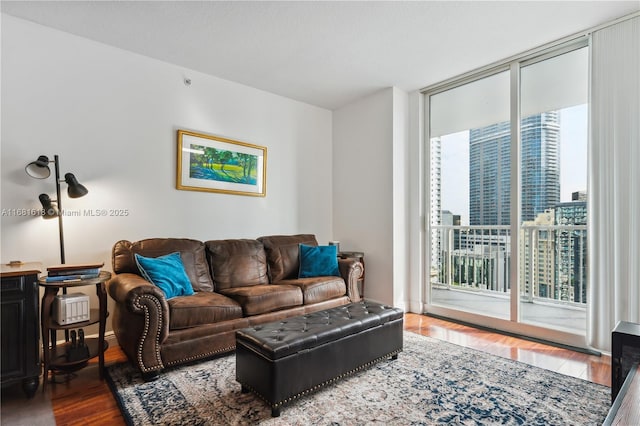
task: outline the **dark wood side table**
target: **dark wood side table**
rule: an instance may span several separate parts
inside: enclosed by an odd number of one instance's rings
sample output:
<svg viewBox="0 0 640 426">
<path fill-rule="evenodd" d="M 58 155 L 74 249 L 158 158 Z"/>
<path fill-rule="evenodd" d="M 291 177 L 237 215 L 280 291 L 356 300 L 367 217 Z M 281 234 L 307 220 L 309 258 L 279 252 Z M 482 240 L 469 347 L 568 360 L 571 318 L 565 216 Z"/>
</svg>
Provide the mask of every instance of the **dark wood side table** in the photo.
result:
<svg viewBox="0 0 640 426">
<path fill-rule="evenodd" d="M 21 381 L 23 389 L 29 399 L 33 397 L 38 387 L 41 368 L 39 345 L 38 310 L 38 276 L 43 266 L 39 263 L 23 263 L 15 266 L 2 264 L 0 272 L 1 280 L 1 382 L 4 387 Z"/>
<path fill-rule="evenodd" d="M 612 389 L 612 403 L 614 402 L 633 364 L 640 362 L 640 324 L 622 321 L 619 321 L 612 332 L 612 355 L 611 359 Z"/>
<path fill-rule="evenodd" d="M 69 373 L 84 367 L 89 359 L 99 356 L 99 376 L 102 381 L 104 377 L 104 352 L 108 346 L 105 337 L 106 320 L 108 316 L 107 303 L 106 283 L 111 277 L 111 272 L 101 271 L 98 277 L 94 278 L 61 282 L 46 282 L 46 277 L 40 278 L 39 285 L 45 288 L 41 309 L 41 323 L 43 346 L 44 374 L 43 387 L 44 392 L 48 380 L 49 370 L 54 376 L 56 372 Z M 58 324 L 52 317 L 52 308 L 53 302 L 59 290 L 65 288 L 67 289 L 91 285 L 95 285 L 99 303 L 99 309 L 91 308 L 89 320 L 65 325 Z M 71 361 L 67 360 L 66 355 L 70 342 L 58 345 L 56 336 L 58 330 L 70 330 L 85 327 L 99 322 L 99 331 L 98 338 L 89 338 L 85 340 L 89 353 L 88 357 Z"/>
<path fill-rule="evenodd" d="M 340 251 L 337 256 L 344 259 L 352 258 L 356 259 L 362 263 L 363 267 L 363 272 L 361 277 L 358 282 L 359 291 L 362 298 L 364 298 L 365 275 L 364 252 L 346 251 Z"/>
</svg>

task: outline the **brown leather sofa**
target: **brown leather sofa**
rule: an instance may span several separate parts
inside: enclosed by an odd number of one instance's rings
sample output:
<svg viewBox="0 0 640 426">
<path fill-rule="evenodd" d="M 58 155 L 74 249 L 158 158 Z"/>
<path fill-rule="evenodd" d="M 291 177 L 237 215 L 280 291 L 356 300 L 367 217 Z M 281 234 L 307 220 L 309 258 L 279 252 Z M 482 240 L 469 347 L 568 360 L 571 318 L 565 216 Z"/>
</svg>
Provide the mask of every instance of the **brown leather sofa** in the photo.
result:
<svg viewBox="0 0 640 426">
<path fill-rule="evenodd" d="M 214 240 L 203 242 L 191 239 L 155 238 L 135 242 L 119 241 L 113 246 L 112 259 L 114 276 L 107 285 L 109 295 L 116 301 L 111 323 L 119 344 L 132 363 L 140 369 L 147 380 L 153 378 L 164 368 L 206 358 L 235 349 L 235 330 L 330 308 L 361 300 L 356 283 L 363 272 L 362 264 L 355 259 L 338 259 L 340 276 L 298 278 L 298 244 L 317 245 L 315 235 L 303 235 L 267 236 L 252 240 L 248 239 Z M 195 295 L 175 297 L 167 300 L 163 292 L 140 275 L 134 258 L 135 253 L 148 257 L 156 257 L 179 251 Z"/>
</svg>

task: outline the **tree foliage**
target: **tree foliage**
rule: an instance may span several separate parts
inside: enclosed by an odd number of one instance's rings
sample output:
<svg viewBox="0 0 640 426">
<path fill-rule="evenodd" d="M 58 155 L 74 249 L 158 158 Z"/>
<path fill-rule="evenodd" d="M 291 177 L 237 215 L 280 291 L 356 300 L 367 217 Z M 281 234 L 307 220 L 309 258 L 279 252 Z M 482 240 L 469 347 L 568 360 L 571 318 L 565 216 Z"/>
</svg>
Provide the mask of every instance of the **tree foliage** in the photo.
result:
<svg viewBox="0 0 640 426">
<path fill-rule="evenodd" d="M 192 149 L 199 152 L 191 152 L 190 161 L 191 168 L 203 167 L 212 170 L 218 169 L 220 173 L 228 176 L 225 180 L 230 180 L 242 183 L 250 183 L 253 171 L 257 169 L 258 157 L 254 155 L 225 150 L 221 150 L 210 147 L 192 145 Z M 232 172 L 227 172 L 224 167 L 228 165 L 234 165 L 240 167 L 242 171 L 241 177 Z"/>
</svg>

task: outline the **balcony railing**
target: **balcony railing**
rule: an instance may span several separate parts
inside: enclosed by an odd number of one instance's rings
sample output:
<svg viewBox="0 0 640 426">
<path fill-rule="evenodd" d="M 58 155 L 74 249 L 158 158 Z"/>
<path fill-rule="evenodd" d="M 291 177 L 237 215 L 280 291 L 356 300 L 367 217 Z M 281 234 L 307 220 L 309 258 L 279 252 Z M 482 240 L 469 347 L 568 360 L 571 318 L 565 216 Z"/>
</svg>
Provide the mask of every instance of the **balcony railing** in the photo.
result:
<svg viewBox="0 0 640 426">
<path fill-rule="evenodd" d="M 520 269 L 518 273 L 520 281 L 520 302 L 542 301 L 585 307 L 587 300 L 587 241 L 585 225 L 527 225 L 521 225 L 519 243 Z M 491 294 L 504 297 L 510 294 L 511 238 L 509 226 L 458 226 L 441 225 L 432 227 L 431 284 L 433 288 L 454 289 Z"/>
</svg>

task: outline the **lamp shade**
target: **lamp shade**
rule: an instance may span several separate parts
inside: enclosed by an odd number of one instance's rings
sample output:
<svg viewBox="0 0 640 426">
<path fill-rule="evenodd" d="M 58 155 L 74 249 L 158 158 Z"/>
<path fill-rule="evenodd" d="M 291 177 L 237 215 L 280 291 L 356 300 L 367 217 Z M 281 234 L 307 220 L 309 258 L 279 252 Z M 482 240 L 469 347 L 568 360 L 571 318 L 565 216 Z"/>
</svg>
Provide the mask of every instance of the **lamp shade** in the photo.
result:
<svg viewBox="0 0 640 426">
<path fill-rule="evenodd" d="M 26 173 L 30 176 L 34 178 L 40 179 L 44 179 L 50 176 L 51 172 L 49 166 L 49 160 L 47 156 L 41 155 L 38 159 L 28 164 L 25 168 Z"/>
<path fill-rule="evenodd" d="M 71 198 L 78 198 L 83 196 L 87 194 L 88 190 L 81 184 L 77 180 L 75 176 L 71 173 L 65 173 L 65 181 L 68 185 L 68 196 Z"/>
<path fill-rule="evenodd" d="M 39 197 L 43 210 L 43 218 L 48 219 L 54 218 L 58 216 L 58 212 L 54 205 L 53 207 L 52 201 L 47 194 L 40 194 Z"/>
</svg>

